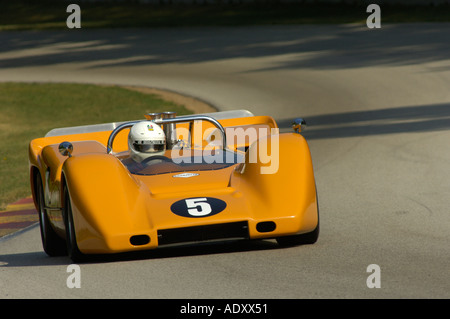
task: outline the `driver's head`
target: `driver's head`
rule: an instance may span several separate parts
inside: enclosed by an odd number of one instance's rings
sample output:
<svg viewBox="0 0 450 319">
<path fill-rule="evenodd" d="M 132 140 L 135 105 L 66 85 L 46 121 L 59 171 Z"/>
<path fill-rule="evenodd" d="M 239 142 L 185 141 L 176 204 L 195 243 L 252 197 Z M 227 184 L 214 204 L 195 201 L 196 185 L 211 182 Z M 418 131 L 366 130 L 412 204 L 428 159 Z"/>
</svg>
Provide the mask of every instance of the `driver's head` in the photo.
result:
<svg viewBox="0 0 450 319">
<path fill-rule="evenodd" d="M 128 138 L 128 146 L 130 153 L 132 159 L 139 163 L 148 158 L 157 155 L 163 155 L 165 151 L 166 147 L 166 141 L 164 131 L 158 125 L 153 122 L 149 121 L 143 121 L 133 125 L 130 130 Z"/>
</svg>

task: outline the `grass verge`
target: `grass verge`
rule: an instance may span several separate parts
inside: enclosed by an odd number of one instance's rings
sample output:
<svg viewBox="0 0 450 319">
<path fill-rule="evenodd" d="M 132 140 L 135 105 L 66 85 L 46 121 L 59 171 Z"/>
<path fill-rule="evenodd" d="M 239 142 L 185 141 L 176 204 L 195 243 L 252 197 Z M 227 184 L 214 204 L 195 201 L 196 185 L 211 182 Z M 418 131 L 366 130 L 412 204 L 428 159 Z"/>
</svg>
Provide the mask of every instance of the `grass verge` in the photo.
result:
<svg viewBox="0 0 450 319">
<path fill-rule="evenodd" d="M 166 101 L 155 95 L 147 94 L 115 86 L 102 86 L 79 84 L 0 83 L 0 210 L 4 209 L 6 205 L 30 195 L 28 164 L 28 144 L 32 139 L 44 136 L 48 131 L 54 128 L 132 120 L 143 118 L 145 113 L 149 112 L 174 111 L 180 115 L 193 113 L 181 105 Z"/>
</svg>

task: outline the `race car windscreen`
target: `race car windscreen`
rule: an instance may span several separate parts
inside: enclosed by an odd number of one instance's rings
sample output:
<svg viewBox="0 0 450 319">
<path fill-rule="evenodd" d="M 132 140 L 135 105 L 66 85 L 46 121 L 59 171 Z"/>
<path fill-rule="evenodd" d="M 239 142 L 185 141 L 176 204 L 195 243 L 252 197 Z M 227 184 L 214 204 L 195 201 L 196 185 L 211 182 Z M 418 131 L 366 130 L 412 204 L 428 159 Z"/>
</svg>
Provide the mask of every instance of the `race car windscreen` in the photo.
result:
<svg viewBox="0 0 450 319">
<path fill-rule="evenodd" d="M 228 167 L 244 161 L 244 155 L 227 150 L 228 151 L 220 150 L 205 151 L 197 150 L 193 150 L 184 154 L 173 156 L 172 152 L 169 150 L 165 152 L 164 156 L 150 156 L 141 162 L 139 163 L 128 157 L 122 159 L 122 163 L 126 166 L 131 173 L 137 175 L 153 175 L 169 173 L 195 171 L 216 170 Z"/>
</svg>

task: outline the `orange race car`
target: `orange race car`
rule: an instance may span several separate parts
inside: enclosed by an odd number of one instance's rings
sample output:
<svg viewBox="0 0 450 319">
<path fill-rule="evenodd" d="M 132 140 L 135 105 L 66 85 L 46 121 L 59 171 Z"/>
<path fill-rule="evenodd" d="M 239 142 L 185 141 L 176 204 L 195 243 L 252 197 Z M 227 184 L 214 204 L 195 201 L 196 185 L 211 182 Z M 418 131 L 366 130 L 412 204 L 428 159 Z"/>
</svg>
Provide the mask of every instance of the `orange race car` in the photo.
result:
<svg viewBox="0 0 450 319">
<path fill-rule="evenodd" d="M 30 179 L 34 201 L 39 214 L 41 235 L 44 251 L 51 256 L 67 254 L 76 262 L 91 254 L 115 253 L 205 241 L 274 238 L 282 245 L 310 244 L 316 242 L 319 232 L 319 213 L 313 168 L 309 147 L 300 132 L 304 123 L 303 119 L 295 119 L 293 126 L 295 132 L 280 134 L 274 118 L 267 116 L 255 116 L 246 110 L 239 110 L 177 117 L 173 112 L 146 114 L 145 120 L 54 129 L 44 137 L 32 140 L 29 147 Z"/>
</svg>

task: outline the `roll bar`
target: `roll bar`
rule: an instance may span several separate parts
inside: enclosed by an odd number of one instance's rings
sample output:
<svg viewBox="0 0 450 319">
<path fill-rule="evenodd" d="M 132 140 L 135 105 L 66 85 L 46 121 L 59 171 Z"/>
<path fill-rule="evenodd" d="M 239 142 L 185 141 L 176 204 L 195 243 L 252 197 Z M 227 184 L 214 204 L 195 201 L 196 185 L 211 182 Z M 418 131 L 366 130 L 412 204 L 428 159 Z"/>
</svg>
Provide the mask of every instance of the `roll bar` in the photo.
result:
<svg viewBox="0 0 450 319">
<path fill-rule="evenodd" d="M 195 121 L 201 120 L 209 122 L 216 126 L 220 130 L 222 134 L 222 141 L 223 145 L 222 146 L 225 151 L 227 148 L 227 144 L 225 130 L 221 124 L 215 119 L 209 116 L 203 115 L 190 115 L 173 118 L 161 119 L 157 119 L 153 120 L 154 123 L 159 124 L 170 124 L 183 123 L 187 122 L 192 123 Z M 123 123 L 113 130 L 108 139 L 107 146 L 107 154 L 112 154 L 112 147 L 114 140 L 118 133 L 127 128 L 131 127 L 135 124 L 140 122 L 144 120 L 137 120 L 139 121 L 134 121 Z M 189 127 L 191 132 L 192 136 L 192 129 L 193 125 L 191 123 Z"/>
</svg>

